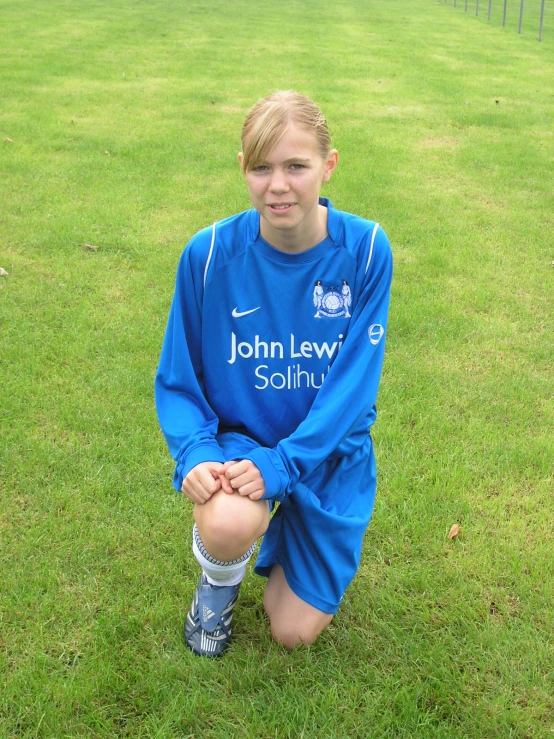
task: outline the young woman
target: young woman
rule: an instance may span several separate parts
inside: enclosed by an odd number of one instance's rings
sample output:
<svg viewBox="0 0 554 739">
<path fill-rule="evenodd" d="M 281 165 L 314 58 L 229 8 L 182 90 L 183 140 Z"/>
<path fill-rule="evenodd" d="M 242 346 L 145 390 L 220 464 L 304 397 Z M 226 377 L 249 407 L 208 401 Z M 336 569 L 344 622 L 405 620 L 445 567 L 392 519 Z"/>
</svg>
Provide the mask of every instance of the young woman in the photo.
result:
<svg viewBox="0 0 554 739">
<path fill-rule="evenodd" d="M 242 130 L 242 151 L 238 157 L 253 208 L 196 233 L 184 251 L 177 270 L 176 288 L 156 379 L 156 402 L 160 423 L 176 465 L 173 485 L 194 504 L 193 551 L 203 571 L 185 625 L 185 642 L 197 655 L 220 656 L 229 645 L 233 607 L 257 539 L 263 536 L 255 571 L 268 578 L 263 601 L 274 639 L 289 648 L 312 643 L 332 619 L 359 565 L 363 537 L 372 513 L 377 479 L 370 430 L 376 416 L 375 404 L 383 360 L 392 266 L 389 240 L 377 223 L 337 210 L 319 192 L 337 167 L 338 153 L 332 148 L 325 118 L 312 100 L 293 92 L 278 92 L 259 101 L 248 114 Z"/>
</svg>

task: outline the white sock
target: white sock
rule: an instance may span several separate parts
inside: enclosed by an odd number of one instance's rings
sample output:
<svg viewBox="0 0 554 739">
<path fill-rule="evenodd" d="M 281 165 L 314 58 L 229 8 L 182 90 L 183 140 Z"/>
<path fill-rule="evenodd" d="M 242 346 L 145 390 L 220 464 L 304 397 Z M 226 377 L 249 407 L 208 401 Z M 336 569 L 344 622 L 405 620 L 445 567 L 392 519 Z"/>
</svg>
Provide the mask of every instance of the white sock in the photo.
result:
<svg viewBox="0 0 554 739">
<path fill-rule="evenodd" d="M 227 562 L 217 560 L 208 553 L 203 544 L 196 526 L 194 523 L 193 532 L 193 552 L 202 569 L 209 583 L 216 586 L 230 586 L 239 584 L 245 576 L 246 566 L 254 551 L 255 547 L 255 542 L 246 553 L 237 559 Z"/>
</svg>

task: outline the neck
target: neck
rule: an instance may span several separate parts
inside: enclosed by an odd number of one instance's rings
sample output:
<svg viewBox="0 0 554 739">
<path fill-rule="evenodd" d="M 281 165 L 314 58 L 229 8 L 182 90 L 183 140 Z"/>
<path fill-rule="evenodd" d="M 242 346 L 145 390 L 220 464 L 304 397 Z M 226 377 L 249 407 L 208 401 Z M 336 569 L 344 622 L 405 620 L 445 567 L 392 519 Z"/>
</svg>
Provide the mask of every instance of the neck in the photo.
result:
<svg viewBox="0 0 554 739">
<path fill-rule="evenodd" d="M 327 220 L 328 212 L 326 207 L 318 204 L 312 223 L 308 224 L 300 224 L 296 229 L 275 229 L 263 218 L 260 219 L 260 233 L 263 239 L 275 248 L 281 251 L 289 253 L 299 253 L 312 248 L 325 239 L 328 234 L 327 227 Z"/>
</svg>

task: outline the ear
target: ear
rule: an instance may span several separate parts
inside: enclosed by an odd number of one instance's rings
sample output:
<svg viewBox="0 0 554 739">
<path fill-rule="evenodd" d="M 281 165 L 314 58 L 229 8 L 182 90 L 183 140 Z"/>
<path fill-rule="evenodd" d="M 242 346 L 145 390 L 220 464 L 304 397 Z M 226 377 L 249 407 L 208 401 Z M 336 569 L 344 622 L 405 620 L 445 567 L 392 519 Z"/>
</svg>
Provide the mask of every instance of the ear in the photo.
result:
<svg viewBox="0 0 554 739">
<path fill-rule="evenodd" d="M 329 181 L 338 163 L 339 157 L 338 151 L 336 149 L 332 149 L 329 153 L 326 161 L 323 175 L 322 182 L 325 183 Z"/>
<path fill-rule="evenodd" d="M 242 151 L 240 152 L 239 152 L 237 156 L 241 169 L 242 173 L 244 174 L 243 164 L 244 156 Z"/>
</svg>

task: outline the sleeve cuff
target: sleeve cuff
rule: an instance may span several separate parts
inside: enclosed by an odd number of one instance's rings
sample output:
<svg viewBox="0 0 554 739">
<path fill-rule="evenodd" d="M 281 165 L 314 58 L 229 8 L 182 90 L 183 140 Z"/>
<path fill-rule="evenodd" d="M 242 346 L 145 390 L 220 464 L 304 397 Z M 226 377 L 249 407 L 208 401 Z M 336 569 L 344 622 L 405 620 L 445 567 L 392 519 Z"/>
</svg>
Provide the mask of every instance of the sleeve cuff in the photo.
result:
<svg viewBox="0 0 554 739">
<path fill-rule="evenodd" d="M 191 469 L 203 462 L 219 462 L 223 464 L 226 460 L 222 450 L 215 440 L 213 443 L 205 443 L 195 446 L 186 453 L 181 461 L 178 462 L 175 469 L 173 480 L 173 486 L 179 492 L 181 492 L 182 484 L 183 480 Z"/>
<path fill-rule="evenodd" d="M 253 462 L 258 468 L 264 479 L 266 490 L 261 500 L 281 501 L 286 497 L 290 479 L 279 454 L 274 450 L 263 447 L 259 447 L 243 457 Z"/>
</svg>

